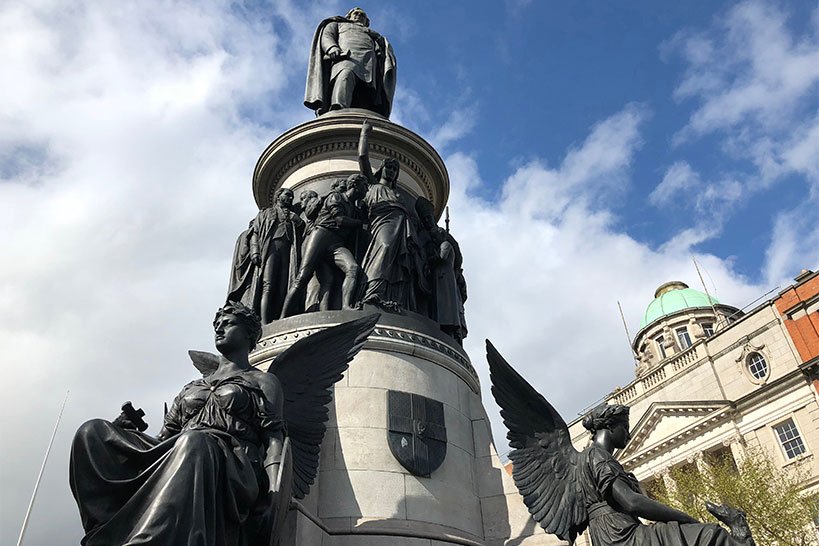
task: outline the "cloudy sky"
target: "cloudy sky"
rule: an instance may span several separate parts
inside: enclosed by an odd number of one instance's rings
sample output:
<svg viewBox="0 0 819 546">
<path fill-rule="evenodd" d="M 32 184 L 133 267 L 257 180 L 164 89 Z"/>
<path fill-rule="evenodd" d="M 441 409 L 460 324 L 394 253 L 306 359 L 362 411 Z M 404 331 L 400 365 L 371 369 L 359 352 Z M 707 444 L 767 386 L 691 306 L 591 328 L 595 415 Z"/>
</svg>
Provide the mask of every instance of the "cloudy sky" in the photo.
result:
<svg viewBox="0 0 819 546">
<path fill-rule="evenodd" d="M 633 376 L 633 364 L 617 308 L 619 299 L 633 335 L 657 285 L 674 278 L 699 287 L 691 256 L 698 258 L 711 294 L 741 308 L 819 263 L 819 17 L 813 1 L 537 2 L 509 0 L 505 2 L 381 2 L 364 5 L 376 30 L 391 38 L 400 69 L 393 118 L 435 144 L 450 170 L 452 230 L 461 243 L 470 290 L 467 349 L 482 378 L 487 409 L 494 415 L 481 343 L 488 337 L 569 418 Z M 210 348 L 212 314 L 224 297 L 234 239 L 255 213 L 250 177 L 258 155 L 280 133 L 313 117 L 301 104 L 309 43 L 317 21 L 353 7 L 339 2 L 117 1 L 0 1 L 0 334 L 4 383 L 0 412 L 0 543 L 14 543 L 62 398 L 71 392 L 25 544 L 76 544 L 83 533 L 67 484 L 68 448 L 74 429 L 91 416 L 114 416 L 124 399 L 144 407 L 153 426 L 159 423 L 162 407 L 193 375 L 185 350 Z"/>
</svg>

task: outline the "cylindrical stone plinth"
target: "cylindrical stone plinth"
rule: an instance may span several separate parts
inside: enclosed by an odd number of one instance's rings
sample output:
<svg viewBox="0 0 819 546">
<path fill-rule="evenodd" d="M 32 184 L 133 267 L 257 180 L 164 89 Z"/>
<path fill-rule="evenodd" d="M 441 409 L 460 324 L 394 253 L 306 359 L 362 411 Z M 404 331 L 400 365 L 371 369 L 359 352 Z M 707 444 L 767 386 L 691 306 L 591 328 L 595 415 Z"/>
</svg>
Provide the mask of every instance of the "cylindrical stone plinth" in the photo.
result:
<svg viewBox="0 0 819 546">
<path fill-rule="evenodd" d="M 332 537 L 353 536 L 415 537 L 438 540 L 442 544 L 485 544 L 479 487 L 475 478 L 476 453 L 471 417 L 475 407 L 480 407 L 478 379 L 466 355 L 454 341 L 439 330 L 437 324 L 420 316 L 382 314 L 377 327 L 341 381 L 336 384 L 327 433 L 322 447 L 318 479 L 302 507 L 305 513 L 316 518 L 324 533 Z M 414 393 L 443 403 L 447 441 L 445 461 L 428 478 L 414 476 L 399 463 L 389 449 L 387 397 L 390 390 Z M 276 355 L 296 341 L 324 328 L 366 315 L 369 311 L 329 311 L 304 314 L 275 322 L 265 327 L 262 340 L 251 358 L 255 366 L 266 367 Z"/>
<path fill-rule="evenodd" d="M 322 446 L 318 478 L 307 498 L 291 504 L 284 546 L 503 546 L 512 536 L 517 546 L 553 545 L 555 541 L 532 522 L 511 480 L 503 468 L 492 443 L 489 422 L 481 403 L 478 377 L 462 348 L 440 329 L 440 325 L 423 316 L 405 312 L 401 314 L 382 313 L 377 326 L 341 381 L 336 384 L 328 425 Z M 374 172 L 388 156 L 399 160 L 398 194 L 414 221 L 416 198 L 423 197 L 432 202 L 437 219 L 443 214 L 449 193 L 449 178 L 443 162 L 433 147 L 418 135 L 369 111 L 350 109 L 329 113 L 289 130 L 270 144 L 261 156 L 254 171 L 253 192 L 260 209 L 272 205 L 277 188 L 292 188 L 297 199 L 305 189 L 325 196 L 336 179 L 360 172 L 358 146 L 362 123 L 368 119 L 372 125 L 368 154 Z M 442 403 L 446 438 L 446 455 L 441 465 L 425 477 L 412 474 L 396 459 L 389 447 L 388 400 L 390 390 L 417 395 Z M 264 327 L 262 340 L 250 359 L 255 365 L 265 369 L 282 350 L 316 332 L 375 311 L 327 311 L 307 313 L 276 321 Z"/>
<path fill-rule="evenodd" d="M 398 186 L 413 198 L 424 197 L 433 203 L 437 219 L 442 215 L 449 193 L 449 180 L 445 165 L 433 147 L 417 134 L 378 115 L 365 110 L 349 109 L 326 114 L 289 130 L 271 143 L 258 160 L 253 177 L 253 189 L 255 200 L 261 209 L 273 204 L 275 191 L 281 187 L 291 188 L 298 197 L 301 191 L 312 189 L 322 196 L 329 192 L 331 184 L 338 178 L 359 172 L 358 147 L 360 132 L 364 120 L 369 120 L 374 127 L 369 139 L 370 160 L 375 171 L 387 156 L 399 160 L 400 168 Z"/>
</svg>

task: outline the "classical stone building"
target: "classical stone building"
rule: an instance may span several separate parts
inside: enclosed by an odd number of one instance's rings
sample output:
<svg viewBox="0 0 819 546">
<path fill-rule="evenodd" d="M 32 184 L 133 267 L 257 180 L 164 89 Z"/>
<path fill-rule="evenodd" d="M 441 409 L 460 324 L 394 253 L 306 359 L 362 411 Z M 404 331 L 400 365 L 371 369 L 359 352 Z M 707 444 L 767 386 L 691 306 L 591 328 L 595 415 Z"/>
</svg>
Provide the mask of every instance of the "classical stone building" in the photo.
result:
<svg viewBox="0 0 819 546">
<path fill-rule="evenodd" d="M 710 454 L 730 455 L 739 460 L 750 446 L 766 449 L 782 467 L 802 463 L 811 477 L 804 483 L 805 491 L 819 491 L 819 462 L 814 455 L 819 449 L 819 272 L 803 271 L 791 286 L 746 313 L 678 282 L 668 282 L 659 287 L 647 308 L 632 345 L 638 360 L 635 379 L 606 397 L 605 402 L 630 405 L 633 440 L 617 455 L 626 469 L 634 473 L 645 486 L 653 480 L 670 480 L 668 470 L 679 465 L 700 464 Z M 574 444 L 580 449 L 588 443 L 588 435 L 579 420 L 569 424 Z"/>
</svg>

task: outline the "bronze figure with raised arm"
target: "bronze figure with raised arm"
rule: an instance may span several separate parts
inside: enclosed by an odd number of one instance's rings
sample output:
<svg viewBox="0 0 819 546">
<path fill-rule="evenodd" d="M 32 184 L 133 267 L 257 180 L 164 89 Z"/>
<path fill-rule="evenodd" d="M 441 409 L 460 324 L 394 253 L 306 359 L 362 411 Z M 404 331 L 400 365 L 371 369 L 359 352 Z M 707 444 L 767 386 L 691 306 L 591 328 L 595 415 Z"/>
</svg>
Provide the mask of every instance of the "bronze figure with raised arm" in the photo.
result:
<svg viewBox="0 0 819 546">
<path fill-rule="evenodd" d="M 362 262 L 366 280 L 362 301 L 397 313 L 401 309 L 415 310 L 415 300 L 412 282 L 413 259 L 409 247 L 410 230 L 409 213 L 398 192 L 397 183 L 400 170 L 399 163 L 394 157 L 387 157 L 377 171 L 373 173 L 369 157 L 369 136 L 373 126 L 366 120 L 361 129 L 358 153 L 361 173 L 367 180 L 368 185 L 363 201 L 368 214 L 368 220 L 371 237 Z"/>
<path fill-rule="evenodd" d="M 630 438 L 628 421 L 629 407 L 620 405 L 600 405 L 584 418 L 583 425 L 592 434 L 592 442 L 580 453 L 572 445 L 567 425 L 551 404 L 511 367 L 487 339 L 487 351 L 493 395 L 501 409 L 501 415 L 508 430 L 514 481 L 532 517 L 544 530 L 570 542 L 587 528 L 594 546 L 755 546 L 744 512 L 725 505 L 706 504 L 708 511 L 730 528 L 730 534 L 718 524 L 703 524 L 686 514 L 642 495 L 636 476 L 627 472 L 613 456 L 614 450 L 624 448 Z M 656 522 L 649 525 L 641 523 L 638 517 Z"/>
</svg>

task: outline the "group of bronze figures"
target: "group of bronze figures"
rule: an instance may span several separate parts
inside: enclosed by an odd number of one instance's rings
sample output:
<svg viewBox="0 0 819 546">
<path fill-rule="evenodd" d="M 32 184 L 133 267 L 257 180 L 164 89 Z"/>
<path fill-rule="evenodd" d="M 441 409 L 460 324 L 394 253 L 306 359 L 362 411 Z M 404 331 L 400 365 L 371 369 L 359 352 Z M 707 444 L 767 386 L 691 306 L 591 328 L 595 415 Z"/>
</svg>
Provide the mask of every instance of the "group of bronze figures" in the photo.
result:
<svg viewBox="0 0 819 546">
<path fill-rule="evenodd" d="M 260 211 L 236 242 L 227 301 L 240 301 L 258 312 L 264 324 L 303 312 L 359 308 L 368 303 L 388 312 L 410 311 L 426 316 L 438 322 L 442 330 L 461 343 L 467 332 L 464 309 L 467 294 L 462 255 L 457 241 L 447 230 L 437 226 L 432 203 L 423 197 L 413 198 L 397 186 L 399 162 L 388 157 L 374 173 L 369 159 L 368 142 L 372 126 L 366 121 L 361 130 L 359 146 L 360 172 L 335 181 L 329 193 L 322 196 L 311 190 L 302 191 L 296 203 L 292 189 L 282 188 L 276 192 L 273 205 Z"/>
<path fill-rule="evenodd" d="M 389 158 L 373 173 L 367 152 L 370 124 L 364 123 L 359 148 L 360 172 L 337 182 L 326 196 L 305 190 L 295 204 L 292 190 L 279 189 L 273 206 L 260 211 L 237 242 L 228 300 L 214 320 L 215 344 L 220 355 L 193 351 L 189 354 L 202 377 L 184 386 L 165 414 L 161 430 L 155 437 L 144 433 L 143 413 L 127 403 L 115 421 L 96 419 L 83 424 L 75 436 L 71 451 L 70 480 L 86 534 L 81 543 L 86 546 L 153 544 L 188 546 L 279 545 L 288 533 L 282 528 L 293 498 L 304 498 L 316 476 L 333 388 L 376 325 L 378 314 L 322 330 L 296 342 L 274 360 L 267 372 L 251 367 L 248 356 L 261 337 L 263 323 L 312 310 L 351 309 L 368 303 L 390 312 L 411 311 L 428 315 L 459 342 L 467 334 L 462 307 L 467 295 L 458 243 L 435 223 L 432 205 L 426 199 L 408 200 L 396 185 L 399 163 Z M 642 495 L 637 481 L 612 456 L 629 441 L 627 406 L 600 406 L 583 420 L 593 439 L 581 453 L 573 448 L 566 423 L 548 402 L 505 362 L 491 344 L 486 344 L 493 391 L 509 433 L 513 478 L 532 516 L 548 532 L 570 542 L 587 527 L 595 546 L 753 546 L 753 540 L 743 512 L 709 504 L 709 510 L 732 530 L 702 523 Z M 319 114 L 332 109 L 360 106 L 388 116 L 394 91 L 395 58 L 384 38 L 370 30 L 367 15 L 357 7 L 345 16 L 323 20 L 313 41 L 305 103 Z M 644 526 L 638 517 L 660 522 Z M 431 465 L 417 475 L 435 472 Z"/>
</svg>

